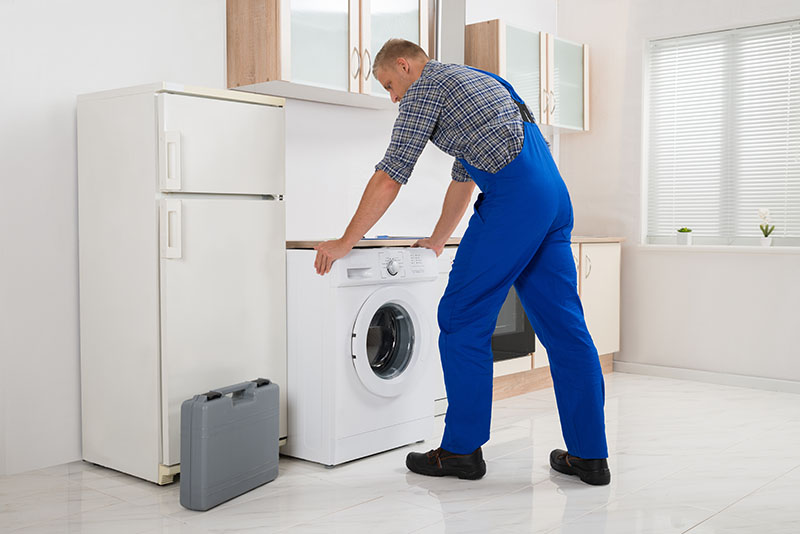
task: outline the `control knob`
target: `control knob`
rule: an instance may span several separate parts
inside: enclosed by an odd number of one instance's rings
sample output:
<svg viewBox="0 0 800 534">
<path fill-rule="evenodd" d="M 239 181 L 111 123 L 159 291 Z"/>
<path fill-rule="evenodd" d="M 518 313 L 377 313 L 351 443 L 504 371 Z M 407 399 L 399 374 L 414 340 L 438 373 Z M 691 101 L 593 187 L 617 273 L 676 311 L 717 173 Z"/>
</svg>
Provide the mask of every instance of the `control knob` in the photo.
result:
<svg viewBox="0 0 800 534">
<path fill-rule="evenodd" d="M 399 270 L 399 265 L 397 261 L 398 260 L 391 259 L 388 263 L 386 268 L 388 273 L 392 276 L 396 276 L 398 274 Z"/>
</svg>

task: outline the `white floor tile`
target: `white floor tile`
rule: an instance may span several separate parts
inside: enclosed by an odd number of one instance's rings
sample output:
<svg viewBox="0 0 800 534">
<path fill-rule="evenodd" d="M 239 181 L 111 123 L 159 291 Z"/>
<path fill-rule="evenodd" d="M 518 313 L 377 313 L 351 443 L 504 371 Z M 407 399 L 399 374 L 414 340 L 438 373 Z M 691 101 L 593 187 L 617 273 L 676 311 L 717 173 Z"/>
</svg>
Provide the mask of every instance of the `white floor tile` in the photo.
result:
<svg viewBox="0 0 800 534">
<path fill-rule="evenodd" d="M 179 485 L 159 486 L 80 461 L 13 476 L 0 477 L 0 532 L 31 533 L 214 534 L 243 532 L 452 534 L 557 532 L 566 534 L 625 533 L 800 533 L 800 455 L 800 399 L 797 395 L 618 373 L 606 378 L 606 419 L 610 450 L 611 485 L 603 487 L 589 487 L 574 477 L 557 474 L 548 467 L 549 451 L 564 447 L 552 388 L 496 402 L 493 407 L 492 436 L 483 449 L 488 468 L 486 478 L 476 481 L 424 477 L 408 472 L 403 462 L 408 451 L 425 451 L 439 446 L 445 419 L 437 416 L 432 439 L 331 468 L 282 456 L 278 479 L 205 513 L 188 511 L 179 505 Z"/>
</svg>

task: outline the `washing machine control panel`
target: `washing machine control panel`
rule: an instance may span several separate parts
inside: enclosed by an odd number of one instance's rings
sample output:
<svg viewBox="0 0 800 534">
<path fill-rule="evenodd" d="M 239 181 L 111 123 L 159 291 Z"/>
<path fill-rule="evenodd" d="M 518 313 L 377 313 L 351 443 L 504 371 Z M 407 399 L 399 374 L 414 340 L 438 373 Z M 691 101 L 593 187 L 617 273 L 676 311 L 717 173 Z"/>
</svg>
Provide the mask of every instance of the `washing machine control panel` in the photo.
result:
<svg viewBox="0 0 800 534">
<path fill-rule="evenodd" d="M 387 250 L 379 252 L 381 279 L 393 278 L 399 278 L 401 279 L 406 277 L 406 268 L 404 255 L 402 250 Z"/>
<path fill-rule="evenodd" d="M 407 249 L 388 249 L 380 251 L 379 256 L 381 279 L 387 280 L 394 279 L 413 279 L 430 276 L 431 272 L 431 251 L 424 249 Z"/>
<path fill-rule="evenodd" d="M 419 282 L 437 280 L 439 273 L 436 255 L 432 250 L 421 248 L 411 248 L 385 247 L 387 248 L 357 249 L 351 251 L 348 255 L 333 264 L 331 282 L 336 287 Z"/>
</svg>

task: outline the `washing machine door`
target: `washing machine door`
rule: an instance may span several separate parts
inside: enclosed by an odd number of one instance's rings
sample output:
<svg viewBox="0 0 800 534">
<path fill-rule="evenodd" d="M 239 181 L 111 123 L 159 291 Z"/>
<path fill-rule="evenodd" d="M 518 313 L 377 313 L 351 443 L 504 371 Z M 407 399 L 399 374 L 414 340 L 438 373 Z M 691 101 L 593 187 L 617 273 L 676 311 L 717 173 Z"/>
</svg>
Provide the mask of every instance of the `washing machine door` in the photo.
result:
<svg viewBox="0 0 800 534">
<path fill-rule="evenodd" d="M 424 310 L 418 300 L 407 290 L 395 286 L 381 288 L 373 293 L 363 304 L 355 321 L 352 336 L 352 354 L 355 370 L 362 384 L 372 393 L 384 397 L 395 397 L 414 386 L 423 367 L 428 339 L 428 325 L 422 322 L 422 314 L 417 310 Z"/>
</svg>

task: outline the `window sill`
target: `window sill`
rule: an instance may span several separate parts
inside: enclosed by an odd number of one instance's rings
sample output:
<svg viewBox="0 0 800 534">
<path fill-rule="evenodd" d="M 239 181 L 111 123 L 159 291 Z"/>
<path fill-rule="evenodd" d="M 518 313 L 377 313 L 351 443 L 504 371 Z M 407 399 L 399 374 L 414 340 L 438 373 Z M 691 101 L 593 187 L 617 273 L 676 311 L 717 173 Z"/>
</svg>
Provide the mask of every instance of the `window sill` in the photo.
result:
<svg viewBox="0 0 800 534">
<path fill-rule="evenodd" d="M 677 245 L 641 244 L 636 246 L 637 250 L 649 252 L 708 253 L 756 254 L 800 255 L 800 246 L 782 246 L 774 245 L 769 247 L 763 246 L 723 245 Z"/>
</svg>

